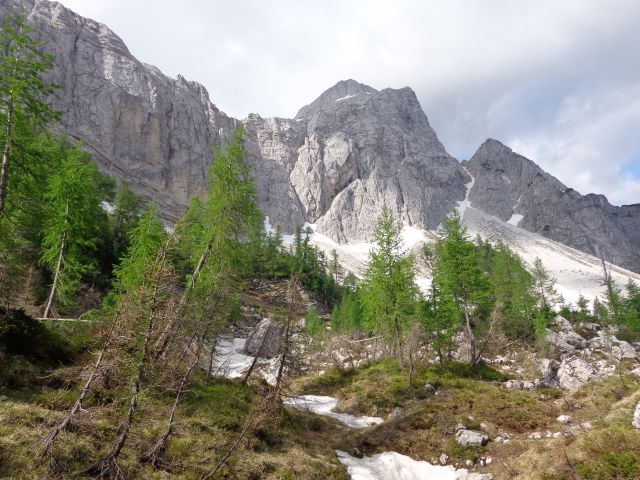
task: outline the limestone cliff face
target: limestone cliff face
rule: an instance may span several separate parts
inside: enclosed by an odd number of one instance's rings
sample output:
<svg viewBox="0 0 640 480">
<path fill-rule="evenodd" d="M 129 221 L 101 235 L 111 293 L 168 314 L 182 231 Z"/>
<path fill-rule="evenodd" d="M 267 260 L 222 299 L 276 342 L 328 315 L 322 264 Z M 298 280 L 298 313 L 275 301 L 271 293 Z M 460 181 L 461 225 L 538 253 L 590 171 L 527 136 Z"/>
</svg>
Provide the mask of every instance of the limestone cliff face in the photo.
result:
<svg viewBox="0 0 640 480">
<path fill-rule="evenodd" d="M 507 221 L 515 214 L 523 216 L 518 222 L 518 226 L 573 247 L 596 256 L 603 256 L 606 260 L 635 271 L 640 271 L 640 252 L 638 248 L 640 237 L 640 205 L 616 207 L 611 205 L 603 195 L 583 195 L 566 186 L 554 177 L 545 172 L 532 161 L 516 153 L 498 141 L 489 139 L 478 150 L 471 159 L 462 163 L 476 180 L 468 196 L 473 207 Z"/>
<path fill-rule="evenodd" d="M 70 136 L 83 140 L 103 170 L 131 182 L 134 189 L 157 199 L 164 214 L 171 219 L 183 208 L 189 197 L 202 192 L 210 159 L 210 144 L 219 142 L 222 133 L 230 131 L 236 122 L 217 109 L 209 100 L 207 92 L 203 86 L 180 77 L 173 79 L 166 77 L 156 68 L 142 63 L 133 57 L 119 37 L 102 24 L 75 14 L 58 3 L 39 0 L 3 0 L 0 4 L 0 19 L 11 12 L 23 9 L 29 21 L 36 26 L 38 36 L 48 42 L 46 47 L 55 55 L 55 65 L 49 79 L 62 87 L 52 102 L 57 110 L 63 113 L 61 129 Z"/>
<path fill-rule="evenodd" d="M 248 149 L 257 185 L 261 207 L 272 223 L 290 232 L 298 225 L 317 222 L 320 228 L 339 241 L 369 239 L 373 222 L 384 203 L 395 209 L 405 222 L 432 229 L 464 194 L 463 184 L 466 176 L 456 161 L 445 152 L 410 89 L 377 91 L 351 80 L 338 83 L 310 105 L 303 108 L 295 119 L 262 118 L 255 114 L 242 121 L 246 125 Z M 202 195 L 206 186 L 206 174 L 212 158 L 210 146 L 221 143 L 241 122 L 227 116 L 212 103 L 205 88 L 180 76 L 173 80 L 152 66 L 141 63 L 133 57 L 119 37 L 102 24 L 79 16 L 57 3 L 44 0 L 4 0 L 0 5 L 0 18 L 22 8 L 56 58 L 50 80 L 63 86 L 57 98 L 51 99 L 54 106 L 63 113 L 61 130 L 85 142 L 103 170 L 129 181 L 136 190 L 157 199 L 165 217 L 173 221 L 193 195 Z"/>
<path fill-rule="evenodd" d="M 249 158 L 256 181 L 260 206 L 272 225 L 280 225 L 285 233 L 306 222 L 318 224 L 318 230 L 341 242 L 370 240 L 376 217 L 384 205 L 390 206 L 404 223 L 433 230 L 465 195 L 465 185 L 470 179 L 464 168 L 445 151 L 410 88 L 377 90 L 352 80 L 340 81 L 298 112 L 294 119 L 264 118 L 254 113 L 244 120 L 232 119 L 213 105 L 205 88 L 180 76 L 175 80 L 134 58 L 119 37 L 104 25 L 78 15 L 59 4 L 45 0 L 1 0 L 0 21 L 10 12 L 23 11 L 57 61 L 48 79 L 63 86 L 52 103 L 63 115 L 59 130 L 84 142 L 103 170 L 129 182 L 135 190 L 156 199 L 165 218 L 175 220 L 191 198 L 205 193 L 207 172 L 212 160 L 211 146 L 219 144 L 241 123 L 246 127 Z M 591 195 L 582 196 L 498 142 L 488 140 L 468 162 L 462 163 L 476 179 L 470 195 L 472 206 L 507 221 L 515 213 L 523 216 L 520 226 L 589 253 L 602 254 L 610 261 L 640 272 L 640 205 L 612 207 L 603 196 Z"/>
</svg>

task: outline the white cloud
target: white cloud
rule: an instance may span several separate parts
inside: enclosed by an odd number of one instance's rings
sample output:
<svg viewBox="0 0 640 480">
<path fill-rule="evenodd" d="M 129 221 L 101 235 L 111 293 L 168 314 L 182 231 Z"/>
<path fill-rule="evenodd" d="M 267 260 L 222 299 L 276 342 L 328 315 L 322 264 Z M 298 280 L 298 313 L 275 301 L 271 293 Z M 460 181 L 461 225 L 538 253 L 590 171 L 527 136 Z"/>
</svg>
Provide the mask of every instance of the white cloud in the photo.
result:
<svg viewBox="0 0 640 480">
<path fill-rule="evenodd" d="M 148 0 L 61 0 L 65 5 L 114 29 L 141 60 L 155 65 L 174 77 L 178 73 L 205 84 L 217 106 L 239 118 L 251 112 L 289 117 L 340 79 L 353 78 L 377 88 L 410 86 L 415 90 L 431 122 L 448 150 L 458 158 L 468 158 L 486 137 L 497 138 L 528 155 L 566 183 L 583 192 L 605 193 L 616 203 L 640 202 L 639 182 L 622 171 L 623 165 L 640 152 L 640 117 L 637 104 L 640 81 L 640 4 L 634 0 L 611 0 L 605 5 L 594 0 L 496 0 L 481 2 L 475 0 L 399 1 L 367 0 L 304 2 L 293 0 L 228 2 Z"/>
</svg>

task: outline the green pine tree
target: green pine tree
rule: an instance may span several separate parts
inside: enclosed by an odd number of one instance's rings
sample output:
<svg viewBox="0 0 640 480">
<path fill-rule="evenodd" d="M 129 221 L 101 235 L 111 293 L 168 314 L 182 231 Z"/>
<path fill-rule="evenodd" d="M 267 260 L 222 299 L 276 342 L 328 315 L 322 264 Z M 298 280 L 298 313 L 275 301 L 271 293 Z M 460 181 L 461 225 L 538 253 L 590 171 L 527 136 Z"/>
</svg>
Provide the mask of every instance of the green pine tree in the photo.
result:
<svg viewBox="0 0 640 480">
<path fill-rule="evenodd" d="M 45 125 L 58 116 L 45 101 L 47 97 L 54 93 L 56 86 L 46 84 L 42 76 L 53 66 L 53 56 L 43 51 L 42 44 L 31 36 L 34 30 L 21 15 L 11 15 L 5 21 L 0 30 L 0 148 L 2 148 L 2 162 L 0 166 L 0 220 L 4 217 L 7 207 L 7 195 L 13 174 L 22 175 L 37 166 L 37 160 L 23 154 L 28 146 Z M 14 165 L 14 159 L 20 161 Z"/>
<path fill-rule="evenodd" d="M 374 231 L 375 247 L 371 252 L 359 293 L 363 314 L 363 323 L 365 328 L 392 340 L 394 351 L 403 367 L 403 339 L 415 322 L 415 313 L 419 291 L 414 278 L 414 257 L 403 255 L 401 248 L 401 226 L 394 217 L 390 209 L 385 207 L 378 218 Z"/>
<path fill-rule="evenodd" d="M 464 329 L 469 343 L 470 363 L 475 365 L 479 359 L 477 348 L 477 339 L 476 330 L 483 327 L 483 319 L 480 314 L 490 298 L 491 288 L 489 283 L 480 266 L 480 256 L 475 246 L 467 237 L 466 229 L 461 223 L 459 214 L 455 211 L 448 219 L 443 220 L 444 236 L 436 245 L 436 260 L 433 275 L 433 280 L 441 293 L 443 301 L 456 306 L 464 320 Z"/>
<path fill-rule="evenodd" d="M 90 157 L 76 148 L 70 148 L 61 163 L 58 171 L 50 177 L 46 195 L 47 218 L 44 227 L 43 249 L 40 258 L 41 264 L 47 267 L 53 276 L 48 298 L 43 315 L 47 319 L 56 304 L 65 305 L 70 304 L 77 289 L 81 277 L 93 268 L 94 263 L 88 253 L 95 248 L 97 239 L 97 214 L 101 211 L 100 206 L 101 201 L 97 188 L 98 171 Z"/>
</svg>

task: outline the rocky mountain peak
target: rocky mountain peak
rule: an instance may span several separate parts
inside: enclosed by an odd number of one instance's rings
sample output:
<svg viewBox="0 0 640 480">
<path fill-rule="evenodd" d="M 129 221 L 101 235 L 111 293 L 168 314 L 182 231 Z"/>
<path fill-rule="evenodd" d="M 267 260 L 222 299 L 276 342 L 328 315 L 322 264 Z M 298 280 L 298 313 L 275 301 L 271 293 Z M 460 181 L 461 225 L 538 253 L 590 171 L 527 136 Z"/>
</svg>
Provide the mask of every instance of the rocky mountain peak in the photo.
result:
<svg viewBox="0 0 640 480">
<path fill-rule="evenodd" d="M 359 95 L 364 95 L 377 93 L 377 90 L 367 85 L 358 82 L 352 79 L 342 80 L 323 92 L 314 102 L 301 108 L 296 115 L 294 119 L 303 119 L 309 117 L 324 106 L 336 102 L 340 102 Z"/>
<path fill-rule="evenodd" d="M 608 261 L 636 271 L 640 271 L 640 258 L 635 247 L 637 222 L 632 219 L 634 215 L 625 215 L 629 208 L 612 206 L 603 195 L 589 194 L 584 196 L 575 190 L 566 186 L 555 177 L 546 172 L 530 159 L 518 154 L 499 141 L 488 139 L 479 148 L 470 160 L 461 163 L 476 180 L 469 195 L 472 207 L 528 230 L 595 256 L 603 256 Z"/>
</svg>

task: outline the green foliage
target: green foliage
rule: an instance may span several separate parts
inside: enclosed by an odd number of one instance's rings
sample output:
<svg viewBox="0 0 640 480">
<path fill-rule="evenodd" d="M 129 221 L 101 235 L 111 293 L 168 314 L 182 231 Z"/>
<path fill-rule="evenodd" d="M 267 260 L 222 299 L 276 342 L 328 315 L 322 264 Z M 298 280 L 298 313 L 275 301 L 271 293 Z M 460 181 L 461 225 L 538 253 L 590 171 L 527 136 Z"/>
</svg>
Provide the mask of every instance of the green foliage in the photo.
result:
<svg viewBox="0 0 640 480">
<path fill-rule="evenodd" d="M 167 237 L 164 227 L 161 221 L 156 205 L 152 203 L 146 213 L 141 216 L 137 224 L 130 233 L 130 244 L 119 265 L 115 267 L 113 289 L 120 293 L 133 290 L 142 285 L 149 280 L 146 275 L 149 265 L 153 263 Z"/>
<path fill-rule="evenodd" d="M 369 261 L 358 294 L 362 308 L 363 327 L 367 330 L 384 336 L 388 339 L 393 339 L 396 352 L 400 356 L 403 338 L 415 322 L 415 314 L 419 291 L 414 279 L 414 260 L 412 256 L 405 256 L 401 250 L 401 226 L 386 206 L 380 214 L 374 231 L 375 247 L 371 252 Z"/>
<path fill-rule="evenodd" d="M 188 279 L 188 285 L 192 286 L 192 295 L 204 303 L 235 281 L 240 274 L 248 270 L 249 258 L 247 251 L 251 234 L 259 228 L 262 218 L 256 203 L 256 192 L 254 183 L 250 175 L 249 165 L 245 161 L 246 153 L 244 145 L 244 129 L 239 127 L 230 143 L 224 149 L 217 147 L 214 153 L 214 161 L 209 172 L 209 191 L 205 202 L 193 201 L 186 217 L 187 221 L 180 225 L 180 237 L 186 241 L 189 248 L 194 276 Z"/>
<path fill-rule="evenodd" d="M 111 241 L 112 245 L 113 257 L 116 261 L 124 255 L 130 244 L 132 232 L 137 225 L 143 210 L 144 204 L 144 200 L 130 189 L 127 182 L 122 182 L 115 196 L 114 210 L 110 217 Z"/>
<path fill-rule="evenodd" d="M 58 304 L 65 306 L 71 303 L 81 277 L 95 266 L 91 253 L 96 247 L 98 231 L 97 219 L 104 214 L 100 206 L 101 199 L 96 188 L 98 172 L 90 157 L 76 148 L 67 149 L 67 155 L 62 160 L 58 171 L 51 176 L 45 196 L 46 202 L 47 216 L 44 226 L 43 250 L 40 256 L 40 263 L 47 267 L 54 277 L 51 294 Z"/>
<path fill-rule="evenodd" d="M 308 335 L 315 340 L 319 340 L 323 339 L 326 334 L 326 327 L 325 322 L 321 319 L 316 310 L 312 308 L 312 309 L 308 311 L 304 318 L 305 322 L 305 329 Z"/>
<path fill-rule="evenodd" d="M 357 290 L 353 292 L 347 292 L 340 303 L 336 304 L 332 312 L 331 327 L 332 332 L 337 333 L 352 333 L 356 331 L 361 331 L 363 327 L 363 314 Z"/>
<path fill-rule="evenodd" d="M 34 137 L 41 133 L 45 125 L 58 116 L 45 101 L 46 97 L 54 93 L 57 87 L 45 83 L 43 76 L 53 65 L 53 56 L 43 50 L 42 43 L 33 38 L 34 29 L 26 21 L 23 15 L 10 15 L 5 20 L 0 31 L 0 116 L 0 145 L 3 157 L 0 169 L 0 221 L 7 213 L 8 191 L 15 187 L 18 197 L 21 181 L 18 177 L 23 178 L 38 167 L 37 159 L 28 154 Z M 15 201 L 11 208 L 19 208 Z"/>
</svg>

